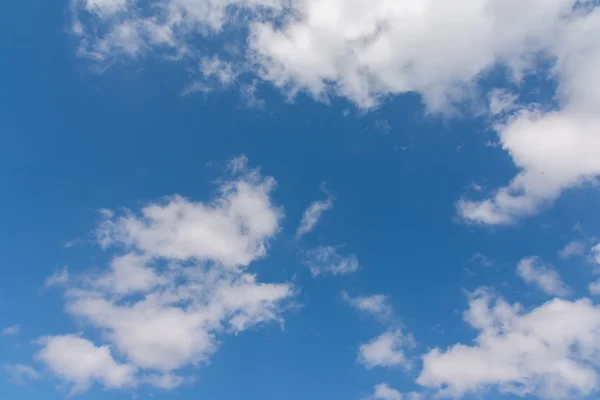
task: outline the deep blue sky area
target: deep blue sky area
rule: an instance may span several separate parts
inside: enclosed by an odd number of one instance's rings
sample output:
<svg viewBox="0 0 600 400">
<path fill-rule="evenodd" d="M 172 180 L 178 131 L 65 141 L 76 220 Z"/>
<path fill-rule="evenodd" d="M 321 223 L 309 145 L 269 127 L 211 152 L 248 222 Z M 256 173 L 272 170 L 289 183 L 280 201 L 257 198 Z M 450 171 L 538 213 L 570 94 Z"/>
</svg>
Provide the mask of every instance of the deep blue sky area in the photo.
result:
<svg viewBox="0 0 600 400">
<path fill-rule="evenodd" d="M 514 272 L 521 260 L 532 257 L 560 275 L 570 291 L 562 296 L 568 304 L 586 295 L 594 273 L 592 249 L 598 230 L 598 192 L 594 184 L 574 185 L 538 207 L 537 211 L 503 226 L 464 222 L 456 208 L 460 199 L 483 200 L 510 182 L 519 171 L 506 147 L 489 145 L 499 140 L 494 128 L 494 116 L 485 112 L 488 89 L 506 87 L 522 92 L 521 101 L 555 107 L 556 80 L 546 65 L 515 85 L 500 68 L 481 75 L 473 100 L 462 103 L 458 113 L 429 112 L 418 91 L 389 95 L 375 109 L 362 109 L 350 99 L 330 93 L 322 102 L 303 91 L 292 98 L 267 81 L 258 81 L 255 95 L 264 105 L 250 104 L 236 85 L 211 88 L 208 92 L 183 93 L 197 74 L 189 71 L 198 64 L 195 59 L 170 60 L 150 51 L 136 57 L 114 57 L 107 68 L 77 55 L 78 39 L 68 30 L 72 16 L 66 1 L 27 0 L 0 5 L 0 191 L 0 329 L 18 327 L 0 337 L 0 398 L 53 400 L 73 396 L 94 399 L 154 398 L 223 400 L 236 399 L 363 399 L 400 400 L 374 392 L 374 387 L 384 381 L 408 399 L 431 395 L 455 384 L 444 376 L 432 384 L 420 384 L 417 378 L 425 372 L 422 356 L 437 348 L 442 353 L 458 343 L 475 347 L 479 329 L 464 322 L 463 314 L 469 307 L 469 294 L 483 287 L 511 304 L 519 302 L 527 313 L 555 297 Z M 243 155 L 262 176 L 277 180 L 269 200 L 285 214 L 276 230 L 266 240 L 266 254 L 253 260 L 247 268 L 261 282 L 289 282 L 294 288 L 293 303 L 274 318 L 235 334 L 226 329 L 214 332 L 217 349 L 208 360 L 187 363 L 173 371 L 187 380 L 169 391 L 142 383 L 110 388 L 100 376 L 73 378 L 40 355 L 44 337 L 77 334 L 98 345 L 109 345 L 115 362 L 137 367 L 136 379 L 150 374 L 111 339 L 110 331 L 69 313 L 68 286 L 44 287 L 46 279 L 67 265 L 70 277 L 104 269 L 125 247 L 103 250 L 94 233 L 103 220 L 102 209 L 139 217 L 144 205 L 169 203 L 173 195 L 208 204 L 216 199 L 230 160 Z M 543 391 L 545 371 L 512 379 L 491 378 L 450 397 L 472 399 L 551 398 Z M 404 331 L 403 356 L 408 362 L 370 368 L 360 361 L 360 346 L 387 331 Z M 312 249 L 330 246 L 341 255 L 354 254 L 360 267 L 348 274 L 321 273 L 316 277 L 306 265 Z M 342 293 L 355 299 L 383 293 L 394 314 L 381 320 L 352 306 Z M 308 234 L 298 238 L 296 232 L 305 211 L 314 202 L 329 198 L 332 203 Z M 205 45 L 200 37 L 195 44 L 216 49 L 226 46 L 227 37 L 214 36 Z M 582 248 L 571 257 L 559 257 L 562 247 L 575 240 Z M 555 398 L 593 398 L 595 390 L 567 388 L 575 395 Z M 504 390 L 510 383 L 530 388 L 519 393 Z M 28 366 L 31 372 L 16 371 L 15 365 Z M 77 378 L 87 383 L 77 390 Z"/>
</svg>

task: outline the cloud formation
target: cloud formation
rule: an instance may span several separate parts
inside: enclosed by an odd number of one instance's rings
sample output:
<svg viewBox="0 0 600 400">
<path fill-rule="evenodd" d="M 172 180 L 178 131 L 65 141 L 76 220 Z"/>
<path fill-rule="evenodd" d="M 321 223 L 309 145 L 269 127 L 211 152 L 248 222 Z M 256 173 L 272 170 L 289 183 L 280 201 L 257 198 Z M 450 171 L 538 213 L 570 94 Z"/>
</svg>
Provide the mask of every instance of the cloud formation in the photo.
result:
<svg viewBox="0 0 600 400">
<path fill-rule="evenodd" d="M 306 252 L 305 262 L 314 277 L 324 274 L 343 275 L 355 272 L 359 269 L 359 263 L 356 254 L 341 255 L 335 247 L 329 246 L 321 246 Z"/>
<path fill-rule="evenodd" d="M 584 243 L 580 241 L 571 241 L 564 246 L 559 253 L 559 257 L 563 259 L 568 259 L 572 258 L 576 256 L 582 256 L 586 252 Z"/>
<path fill-rule="evenodd" d="M 378 294 L 369 296 L 362 296 L 352 297 L 346 292 L 342 292 L 342 297 L 351 307 L 371 315 L 383 322 L 389 320 L 393 315 L 393 309 L 389 302 L 387 295 Z"/>
<path fill-rule="evenodd" d="M 359 354 L 358 361 L 368 369 L 379 367 L 385 367 L 402 366 L 406 368 L 410 367 L 410 361 L 405 357 L 404 348 L 414 346 L 414 341 L 410 335 L 406 336 L 399 329 L 385 332 L 367 343 L 361 345 L 359 349 Z"/>
<path fill-rule="evenodd" d="M 594 269 L 593 271 L 594 275 L 598 275 L 600 272 L 600 243 L 591 248 L 591 259 L 594 264 Z M 597 281 L 591 282 L 588 286 L 589 293 L 595 296 L 600 295 L 600 279 L 595 280 Z"/>
<path fill-rule="evenodd" d="M 227 333 L 238 333 L 263 323 L 281 320 L 280 313 L 294 293 L 293 287 L 285 283 L 262 283 L 246 269 L 251 262 L 265 256 L 269 241 L 278 233 L 282 210 L 271 203 L 269 194 L 275 185 L 274 179 L 262 176 L 257 170 L 247 169 L 246 159 L 237 159 L 231 169 L 233 175 L 219 186 L 217 198 L 209 203 L 194 202 L 175 195 L 161 203 L 147 205 L 138 213 L 127 211 L 121 215 L 105 211 L 105 219 L 97 231 L 98 242 L 108 251 L 116 250 L 105 270 L 88 272 L 70 280 L 65 293 L 66 309 L 69 314 L 102 333 L 108 344 L 99 346 L 87 339 L 76 335 L 51 336 L 40 339 L 41 349 L 37 356 L 52 372 L 73 385 L 75 391 L 85 390 L 95 381 L 107 387 L 123 387 L 145 383 L 164 388 L 172 388 L 185 381 L 175 373 L 183 367 L 206 363 L 219 346 L 221 336 Z"/>
<path fill-rule="evenodd" d="M 600 67 L 600 44 L 594 39 L 600 35 L 600 13 L 597 2 L 590 0 L 465 0 L 450 3 L 442 0 L 300 0 L 292 2 L 281 0 L 72 0 L 73 31 L 80 39 L 79 53 L 97 60 L 113 60 L 122 56 L 139 57 L 150 53 L 176 60 L 189 60 L 198 65 L 198 74 L 215 77 L 224 84 L 230 84 L 239 74 L 246 73 L 270 83 L 291 95 L 303 91 L 322 101 L 339 95 L 364 108 L 374 107 L 387 97 L 407 93 L 419 93 L 429 111 L 451 113 L 455 105 L 477 96 L 479 79 L 500 68 L 506 71 L 507 87 L 518 85 L 529 75 L 542 74 L 557 82 L 556 105 L 527 104 L 507 88 L 495 89 L 487 94 L 500 145 L 510 154 L 519 172 L 507 185 L 479 200 L 463 198 L 457 204 L 459 214 L 467 222 L 490 224 L 508 224 L 535 214 L 552 203 L 564 190 L 591 182 L 600 172 L 598 157 L 600 121 L 596 111 L 600 104 L 597 71 Z M 246 32 L 246 40 L 226 45 L 237 50 L 224 54 L 205 54 L 197 45 L 197 36 L 214 37 L 225 31 Z M 232 59 L 235 69 L 214 66 L 231 66 Z"/>
<path fill-rule="evenodd" d="M 374 391 L 370 398 L 374 400 L 402 400 L 402 394 L 396 390 L 392 388 L 386 383 L 382 383 L 375 386 Z"/>
<path fill-rule="evenodd" d="M 20 385 L 24 385 L 27 380 L 37 380 L 41 377 L 40 373 L 30 366 L 21 364 L 12 365 L 10 364 L 5 364 L 4 369 L 9 374 L 11 379 L 14 384 Z"/>
<path fill-rule="evenodd" d="M 64 266 L 64 267 L 55 271 L 52 275 L 47 277 L 44 282 L 44 288 L 48 288 L 52 287 L 65 285 L 68 281 L 70 276 L 69 274 L 68 267 Z"/>
<path fill-rule="evenodd" d="M 71 393 L 81 392 L 89 388 L 93 381 L 99 381 L 107 388 L 120 388 L 133 385 L 136 368 L 130 364 L 121 364 L 114 360 L 109 346 L 97 346 L 92 342 L 76 335 L 45 336 L 37 340 L 43 347 L 36 357 L 45 364 L 51 372 L 65 381 L 73 384 Z"/>
<path fill-rule="evenodd" d="M 542 265 L 536 257 L 529 257 L 521 260 L 517 266 L 517 275 L 526 283 L 535 286 L 548 295 L 559 296 L 565 296 L 569 294 L 570 290 L 566 284 L 561 279 L 558 273 L 554 267 L 547 265 Z"/>
<path fill-rule="evenodd" d="M 597 370 L 600 365 L 600 309 L 586 299 L 571 301 L 555 299 L 528 311 L 518 304 L 511 305 L 481 289 L 470 297 L 469 309 L 464 316 L 466 322 L 479 332 L 472 345 L 457 344 L 446 349 L 434 349 L 423 356 L 423 367 L 417 381 L 421 385 L 437 390 L 440 395 L 458 397 L 493 387 L 502 393 L 523 396 L 528 395 L 546 399 L 560 399 L 587 396 L 597 391 L 600 383 Z"/>
<path fill-rule="evenodd" d="M 20 330 L 20 325 L 15 325 L 4 328 L 0 333 L 0 335 L 5 336 L 11 336 L 19 334 Z"/>
<path fill-rule="evenodd" d="M 333 208 L 333 200 L 331 196 L 324 190 L 328 197 L 324 200 L 320 200 L 312 202 L 303 214 L 301 221 L 297 229 L 296 234 L 297 239 L 310 232 L 311 232 L 316 225 L 319 221 L 323 212 Z"/>
</svg>

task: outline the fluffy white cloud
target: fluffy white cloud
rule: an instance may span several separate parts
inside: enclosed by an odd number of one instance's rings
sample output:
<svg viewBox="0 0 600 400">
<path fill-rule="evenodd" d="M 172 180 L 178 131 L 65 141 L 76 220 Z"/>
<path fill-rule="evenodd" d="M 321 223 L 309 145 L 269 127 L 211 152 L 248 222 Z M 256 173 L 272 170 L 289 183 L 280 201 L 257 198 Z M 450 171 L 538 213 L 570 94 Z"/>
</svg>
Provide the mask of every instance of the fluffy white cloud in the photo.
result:
<svg viewBox="0 0 600 400">
<path fill-rule="evenodd" d="M 375 385 L 374 392 L 368 399 L 373 400 L 400 400 L 404 399 L 409 400 L 421 400 L 425 397 L 423 395 L 417 392 L 410 392 L 403 395 L 403 394 L 396 390 L 392 388 L 386 383 Z"/>
<path fill-rule="evenodd" d="M 523 258 L 518 264 L 517 269 L 517 274 L 521 279 L 528 284 L 534 285 L 548 295 L 565 296 L 569 294 L 570 290 L 566 284 L 561 279 L 558 273 L 554 267 L 547 265 L 542 265 L 536 257 Z"/>
<path fill-rule="evenodd" d="M 100 241 L 104 247 L 117 243 L 122 244 L 145 256 L 181 260 L 213 261 L 228 267 L 247 266 L 250 262 L 265 255 L 267 242 L 278 232 L 279 222 L 283 215 L 281 210 L 271 204 L 269 194 L 276 184 L 273 178 L 263 179 L 257 171 L 248 171 L 238 179 L 226 182 L 220 188 L 220 197 L 211 203 L 193 202 L 179 196 L 173 196 L 163 204 L 151 204 L 143 208 L 140 216 L 130 214 L 105 220 L 97 233 Z"/>
<path fill-rule="evenodd" d="M 3 329 L 0 333 L 0 335 L 4 336 L 8 336 L 17 335 L 20 331 L 20 325 L 14 325 Z"/>
<path fill-rule="evenodd" d="M 342 292 L 342 298 L 351 306 L 363 312 L 370 314 L 383 321 L 389 320 L 393 314 L 393 309 L 389 303 L 386 295 L 379 294 L 368 296 L 363 296 L 351 297 L 347 292 Z"/>
<path fill-rule="evenodd" d="M 323 200 L 316 201 L 310 204 L 303 214 L 301 221 L 298 228 L 296 232 L 296 238 L 299 238 L 304 235 L 312 231 L 315 226 L 319 221 L 323 212 L 327 211 L 333 207 L 333 200 L 331 196 L 326 191 L 327 199 Z"/>
<path fill-rule="evenodd" d="M 512 305 L 481 290 L 471 296 L 469 309 L 465 314 L 465 321 L 480 332 L 472 345 L 457 344 L 447 349 L 434 349 L 423 356 L 423 370 L 416 381 L 422 385 L 438 390 L 441 395 L 458 397 L 494 386 L 499 392 L 522 396 L 529 395 L 551 399 L 558 399 L 584 397 L 593 393 L 599 388 L 598 369 L 600 365 L 600 309 L 586 299 L 571 301 L 555 299 L 529 311 L 517 304 Z"/>
<path fill-rule="evenodd" d="M 104 57 L 118 53 L 137 54 L 152 48 L 175 48 L 177 54 L 196 54 L 201 51 L 191 44 L 193 34 L 214 34 L 229 24 L 249 27 L 248 68 L 253 68 L 260 76 L 278 86 L 305 90 L 320 98 L 332 93 L 347 97 L 363 106 L 371 106 L 383 95 L 411 92 L 421 93 L 429 107 L 436 109 L 464 96 L 482 74 L 501 63 L 509 67 L 515 78 L 520 78 L 528 68 L 535 68 L 535 52 L 551 51 L 566 17 L 571 16 L 575 0 L 528 1 L 462 0 L 451 5 L 441 0 L 352 0 L 301 0 L 290 3 L 283 0 L 153 0 L 149 2 L 132 0 L 124 4 L 124 0 L 100 1 L 73 0 L 72 8 L 79 32 L 85 39 L 83 44 L 89 53 Z M 85 13 L 105 16 L 85 25 L 79 19 Z M 244 19 L 238 19 L 230 11 L 235 8 L 247 11 Z M 507 100 L 511 96 L 496 96 L 493 98 Z M 100 36 L 97 28 L 99 24 L 104 27 Z"/>
<path fill-rule="evenodd" d="M 461 199 L 456 206 L 464 221 L 489 224 L 506 224 L 534 214 L 555 200 L 563 190 L 585 184 L 600 174 L 600 162 L 596 155 L 600 149 L 600 119 L 596 111 L 600 104 L 597 71 L 600 67 L 600 44 L 594 39 L 600 35 L 600 13 L 595 0 L 464 0 L 452 2 L 441 0 L 277 0 L 93 0 L 73 0 L 74 32 L 81 37 L 80 53 L 102 60 L 121 54 L 135 56 L 151 50 L 166 52 L 171 59 L 183 58 L 213 60 L 197 46 L 197 34 L 206 36 L 221 32 L 226 26 L 248 34 L 247 41 L 228 43 L 240 71 L 233 71 L 222 63 L 202 63 L 199 70 L 228 83 L 240 72 L 249 72 L 291 93 L 304 90 L 320 100 L 335 95 L 346 97 L 361 107 L 371 107 L 387 96 L 413 92 L 419 93 L 429 110 L 449 112 L 453 105 L 478 92 L 476 85 L 482 76 L 500 66 L 508 70 L 508 78 L 518 83 L 528 74 L 544 73 L 558 84 L 556 106 L 520 104 L 517 95 L 500 88 L 489 93 L 491 114 L 500 119 L 495 126 L 502 148 L 509 153 L 520 172 L 505 186 L 482 200 Z M 553 64 L 551 69 L 539 66 L 548 60 Z"/>
<path fill-rule="evenodd" d="M 308 251 L 305 262 L 311 270 L 313 277 L 323 274 L 342 275 L 348 274 L 357 271 L 359 267 L 358 258 L 353 254 L 346 255 L 344 256 L 339 254 L 336 248 L 329 246 L 321 246 L 319 247 Z"/>
<path fill-rule="evenodd" d="M 509 152 L 520 172 L 506 187 L 500 189 L 491 198 L 480 201 L 459 201 L 459 210 L 466 220 L 491 224 L 511 223 L 516 220 L 536 213 L 556 199 L 563 190 L 592 182 L 600 172 L 600 161 L 596 155 L 600 148 L 600 120 L 597 111 L 600 106 L 600 93 L 595 89 L 600 83 L 597 72 L 600 67 L 600 44 L 593 39 L 600 34 L 600 10 L 594 2 L 581 2 L 576 10 L 564 17 L 553 28 L 546 50 L 555 61 L 553 76 L 558 82 L 557 96 L 558 107 L 548 110 L 540 106 L 527 106 L 498 124 L 496 128 L 503 148 Z M 564 5 L 573 8 L 575 2 L 563 1 Z"/>
<path fill-rule="evenodd" d="M 40 358 L 48 364 L 51 370 L 83 391 L 94 379 L 108 386 L 122 386 L 131 382 L 148 384 L 167 389 L 181 384 L 186 378 L 173 373 L 183 367 L 205 363 L 219 346 L 223 333 L 238 333 L 262 323 L 281 320 L 280 312 L 295 292 L 290 284 L 261 283 L 247 268 L 249 263 L 264 256 L 270 239 L 278 232 L 282 210 L 270 202 L 269 193 L 276 183 L 272 178 L 262 177 L 258 171 L 248 169 L 244 157 L 230 163 L 231 178 L 223 182 L 214 201 L 206 204 L 174 196 L 159 204 L 150 204 L 142 209 L 141 215 L 128 211 L 121 215 L 104 211 L 105 220 L 97 232 L 99 242 L 107 249 L 117 248 L 106 270 L 88 272 L 70 279 L 66 292 L 66 309 L 68 313 L 100 331 L 122 363 L 113 362 L 107 346 L 98 347 L 82 338 L 71 336 L 47 338 Z M 87 350 L 103 360 L 83 370 L 78 367 L 77 358 Z M 61 352 L 52 350 L 72 340 L 80 347 L 77 355 L 57 359 Z M 121 371 L 121 375 L 110 375 L 108 369 Z"/>
<path fill-rule="evenodd" d="M 51 336 L 40 338 L 39 342 L 43 347 L 37 354 L 37 358 L 45 364 L 51 372 L 68 382 L 73 384 L 73 393 L 85 390 L 95 381 L 99 381 L 105 386 L 111 388 L 119 388 L 133 385 L 136 368 L 130 364 L 120 364 L 114 360 L 109 346 L 97 346 L 88 340 L 75 335 L 64 335 L 62 336 Z"/>
<path fill-rule="evenodd" d="M 399 330 L 390 330 L 373 339 L 369 342 L 361 345 L 359 349 L 359 354 L 358 361 L 368 369 L 379 367 L 403 366 L 407 368 L 411 365 L 405 354 L 404 348 L 408 346 L 414 346 L 414 341 L 411 335 L 406 336 Z"/>
<path fill-rule="evenodd" d="M 369 398 L 375 400 L 402 400 L 402 394 L 398 391 L 392 388 L 386 383 L 382 383 L 375 386 L 373 395 Z"/>
<path fill-rule="evenodd" d="M 575 256 L 581 256 L 586 252 L 584 244 L 580 241 L 571 241 L 564 246 L 559 253 L 559 257 L 563 259 L 569 259 Z"/>
<path fill-rule="evenodd" d="M 40 377 L 40 373 L 30 366 L 21 364 L 11 365 L 7 364 L 3 367 L 5 367 L 6 372 L 10 375 L 12 382 L 18 385 L 24 385 L 26 379 L 33 380 L 38 380 Z"/>
<path fill-rule="evenodd" d="M 567 13 L 574 1 L 555 0 L 551 1 L 530 0 L 526 2 L 518 1 L 468 0 L 450 3 L 440 0 L 380 0 L 374 1 L 305 0 L 294 3 L 296 14 L 287 18 L 280 28 L 268 22 L 260 22 L 252 25 L 251 47 L 262 65 L 264 77 L 279 86 L 291 85 L 319 96 L 335 93 L 349 98 L 362 106 L 372 106 L 383 95 L 411 92 L 420 92 L 430 109 L 439 110 L 450 102 L 463 98 L 480 75 L 499 63 L 506 63 L 518 77 L 531 62 L 529 54 L 544 48 L 563 14 Z"/>
</svg>

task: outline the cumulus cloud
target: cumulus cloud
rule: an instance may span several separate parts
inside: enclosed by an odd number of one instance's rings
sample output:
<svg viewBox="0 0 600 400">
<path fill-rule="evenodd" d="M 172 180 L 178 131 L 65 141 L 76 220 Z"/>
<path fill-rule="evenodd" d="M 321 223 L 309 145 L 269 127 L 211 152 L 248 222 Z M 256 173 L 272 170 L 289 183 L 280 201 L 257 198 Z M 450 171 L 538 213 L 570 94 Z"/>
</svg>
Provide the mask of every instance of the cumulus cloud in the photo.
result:
<svg viewBox="0 0 600 400">
<path fill-rule="evenodd" d="M 410 392 L 403 395 L 402 393 L 397 390 L 392 388 L 386 383 L 382 383 L 375 386 L 373 394 L 367 399 L 372 400 L 421 400 L 425 397 L 423 395 L 417 392 Z"/>
<path fill-rule="evenodd" d="M 0 333 L 0 335 L 5 336 L 11 336 L 19 334 L 20 330 L 20 325 L 17 324 L 3 329 Z"/>
<path fill-rule="evenodd" d="M 257 276 L 246 270 L 251 262 L 265 256 L 269 241 L 278 233 L 282 209 L 271 203 L 269 194 L 275 185 L 274 179 L 262 176 L 258 170 L 247 169 L 247 160 L 237 159 L 230 163 L 231 176 L 220 185 L 216 199 L 208 203 L 196 202 L 177 196 L 144 207 L 140 212 L 126 211 L 121 214 L 108 212 L 96 233 L 99 243 L 108 251 L 115 251 L 106 269 L 86 272 L 70 280 L 65 293 L 66 309 L 69 314 L 100 332 L 109 345 L 98 346 L 85 338 L 71 335 L 42 338 L 44 347 L 39 356 L 58 376 L 73 384 L 76 390 L 85 390 L 94 380 L 110 388 L 144 383 L 167 389 L 183 383 L 186 379 L 175 372 L 187 366 L 205 364 L 217 349 L 226 333 L 235 334 L 264 323 L 282 320 L 280 313 L 294 293 L 293 287 L 286 283 L 260 283 Z M 78 358 L 89 352 L 98 360 L 85 369 L 79 368 Z M 71 343 L 78 349 L 75 355 L 58 350 Z"/>
<path fill-rule="evenodd" d="M 597 370 L 600 365 L 600 309 L 588 300 L 567 301 L 558 298 L 528 311 L 518 304 L 511 305 L 501 298 L 497 298 L 482 289 L 471 296 L 468 310 L 464 316 L 467 323 L 478 331 L 478 335 L 471 345 L 457 344 L 446 349 L 434 349 L 423 356 L 423 368 L 417 380 L 419 384 L 437 390 L 439 395 L 457 397 L 494 387 L 502 393 L 523 396 L 528 395 L 546 399 L 558 399 L 584 397 L 598 391 L 599 383 Z"/>
<path fill-rule="evenodd" d="M 370 397 L 370 399 L 375 400 L 402 400 L 402 394 L 398 391 L 392 388 L 386 383 L 375 385 L 374 392 Z"/>
<path fill-rule="evenodd" d="M 262 178 L 257 171 L 250 171 L 241 178 L 224 183 L 219 190 L 219 198 L 209 204 L 193 202 L 179 196 L 173 196 L 161 204 L 151 204 L 143 208 L 140 216 L 129 214 L 105 220 L 97 232 L 100 243 L 105 247 L 117 243 L 146 256 L 172 259 L 184 261 L 194 259 L 202 261 L 212 260 L 226 267 L 246 266 L 252 261 L 265 255 L 268 242 L 278 231 L 280 219 L 283 215 L 281 209 L 272 205 L 269 196 L 276 183 L 273 178 Z"/>
<path fill-rule="evenodd" d="M 249 28 L 249 42 L 245 59 L 258 75 L 277 86 L 307 91 L 320 98 L 332 94 L 344 96 L 363 106 L 372 106 L 381 96 L 411 92 L 420 92 L 429 108 L 438 109 L 452 101 L 462 98 L 477 79 L 498 64 L 507 65 L 516 80 L 536 65 L 532 53 L 552 51 L 566 17 L 574 15 L 575 0 L 525 1 L 465 0 L 451 4 L 440 0 L 378 0 L 374 1 L 302 0 L 290 3 L 282 0 L 203 0 L 101 1 L 73 0 L 72 7 L 77 32 L 82 36 L 83 53 L 106 57 L 122 54 L 135 55 L 151 50 L 177 49 L 176 54 L 194 56 L 202 52 L 193 43 L 193 34 L 215 35 L 227 28 Z M 494 104 L 509 104 L 510 96 L 497 91 Z M 232 10 L 245 10 L 244 18 L 240 19 Z"/>
<path fill-rule="evenodd" d="M 384 367 L 403 366 L 408 369 L 410 362 L 405 355 L 404 348 L 408 346 L 414 346 L 414 341 L 412 336 L 403 334 L 401 330 L 390 330 L 373 339 L 367 343 L 361 345 L 359 349 L 359 354 L 358 361 L 368 369 L 379 367 Z"/>
<path fill-rule="evenodd" d="M 327 211 L 333 207 L 333 200 L 330 194 L 326 192 L 328 198 L 324 200 L 319 200 L 312 203 L 308 207 L 303 214 L 301 221 L 297 229 L 296 234 L 296 238 L 299 238 L 304 235 L 312 231 L 313 229 L 319 221 L 323 212 Z"/>
<path fill-rule="evenodd" d="M 362 296 L 352 297 L 346 292 L 342 292 L 342 298 L 352 307 L 356 309 L 369 314 L 382 321 L 389 320 L 393 314 L 393 309 L 389 303 L 387 296 L 379 294 L 368 296 Z"/>
<path fill-rule="evenodd" d="M 38 341 L 43 347 L 37 354 L 37 358 L 44 363 L 51 372 L 67 382 L 73 384 L 72 393 L 84 391 L 95 381 L 99 381 L 105 386 L 111 388 L 119 388 L 133 385 L 136 368 L 130 364 L 120 364 L 114 360 L 109 346 L 96 346 L 93 342 L 75 335 L 41 337 Z"/>
<path fill-rule="evenodd" d="M 319 246 L 321 247 L 307 251 L 305 262 L 309 267 L 313 277 L 323 274 L 342 275 L 352 273 L 358 270 L 359 266 L 358 260 L 356 254 L 340 255 L 335 247 L 327 246 Z"/>
<path fill-rule="evenodd" d="M 598 76 L 596 72 L 600 67 L 600 44 L 592 39 L 600 33 L 600 10 L 591 2 L 580 2 L 578 9 L 569 13 L 554 26 L 547 49 L 550 56 L 556 60 L 553 75 L 558 83 L 557 96 L 558 106 L 549 110 L 539 106 L 526 106 L 496 126 L 502 147 L 508 151 L 520 172 L 508 185 L 498 190 L 491 198 L 480 201 L 461 200 L 457 206 L 465 220 L 490 224 L 506 224 L 534 214 L 554 201 L 562 191 L 594 181 L 596 176 L 600 174 L 600 162 L 595 155 L 600 148 L 600 119 L 596 111 L 600 105 L 600 96 L 595 88 L 598 84 Z M 574 7 L 575 2 L 561 1 L 562 6 Z"/>
<path fill-rule="evenodd" d="M 595 0 L 463 0 L 451 3 L 443 0 L 296 0 L 130 0 L 72 0 L 73 31 L 80 39 L 79 53 L 102 61 L 123 55 L 135 57 L 152 52 L 174 59 L 206 60 L 198 68 L 228 85 L 239 72 L 228 68 L 232 61 L 204 54 L 205 46 L 198 46 L 198 36 L 210 37 L 230 29 L 236 32 L 247 32 L 246 40 L 226 44 L 237 49 L 230 58 L 245 71 L 292 94 L 303 90 L 319 100 L 341 95 L 363 108 L 374 107 L 386 97 L 406 93 L 418 92 L 431 112 L 452 112 L 453 106 L 478 93 L 477 82 L 488 73 L 500 67 L 507 71 L 508 85 L 521 82 L 526 75 L 542 73 L 557 82 L 556 105 L 519 104 L 518 96 L 503 88 L 488 93 L 491 115 L 497 119 L 495 126 L 501 147 L 509 153 L 519 171 L 511 181 L 485 198 L 477 200 L 463 198 L 456 205 L 464 221 L 487 224 L 508 224 L 535 214 L 552 203 L 564 190 L 586 184 L 600 174 L 600 162 L 598 158 L 600 119 L 596 111 L 600 103 L 597 71 L 600 67 L 600 44 L 594 39 L 600 35 L 600 11 Z M 551 62 L 551 68 L 539 66 Z"/>
<path fill-rule="evenodd" d="M 569 294 L 570 290 L 566 284 L 561 279 L 558 273 L 554 267 L 547 265 L 542 265 L 536 257 L 523 258 L 518 264 L 517 269 L 517 274 L 525 282 L 538 288 L 548 295 L 565 296 Z"/>
</svg>

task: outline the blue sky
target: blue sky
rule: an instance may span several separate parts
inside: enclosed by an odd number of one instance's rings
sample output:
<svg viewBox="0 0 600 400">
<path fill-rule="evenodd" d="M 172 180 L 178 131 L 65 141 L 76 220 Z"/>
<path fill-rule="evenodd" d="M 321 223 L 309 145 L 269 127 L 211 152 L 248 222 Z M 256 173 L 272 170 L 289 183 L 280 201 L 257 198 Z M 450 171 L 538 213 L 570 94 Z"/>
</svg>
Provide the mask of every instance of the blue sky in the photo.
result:
<svg viewBox="0 0 600 400">
<path fill-rule="evenodd" d="M 32 0 L 3 4 L 0 21 L 2 100 L 0 146 L 0 184 L 4 191 L 0 252 L 0 393 L 11 399 L 113 398 L 226 399 L 357 399 L 388 400 L 441 398 L 532 399 L 596 398 L 600 389 L 599 243 L 596 176 L 600 175 L 599 62 L 600 11 L 595 1 L 551 0 L 462 0 L 450 6 L 439 0 L 301 0 L 288 4 L 279 0 L 81 0 L 50 2 Z"/>
</svg>

